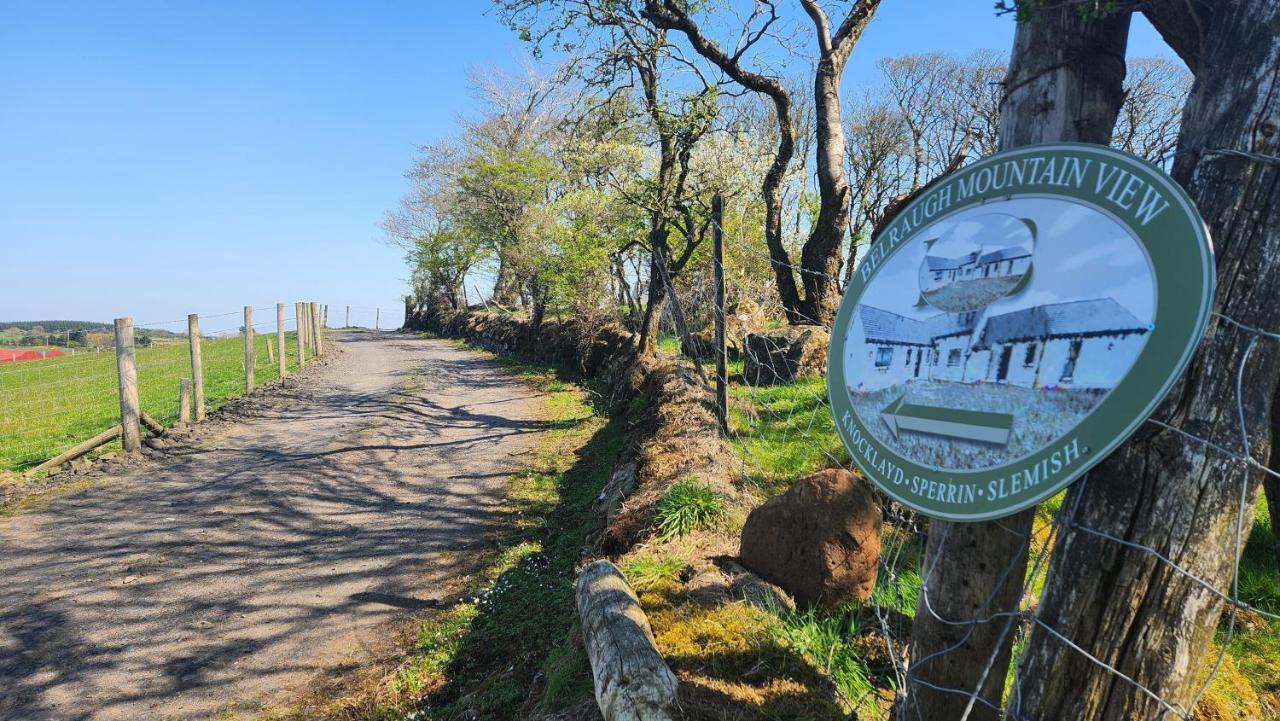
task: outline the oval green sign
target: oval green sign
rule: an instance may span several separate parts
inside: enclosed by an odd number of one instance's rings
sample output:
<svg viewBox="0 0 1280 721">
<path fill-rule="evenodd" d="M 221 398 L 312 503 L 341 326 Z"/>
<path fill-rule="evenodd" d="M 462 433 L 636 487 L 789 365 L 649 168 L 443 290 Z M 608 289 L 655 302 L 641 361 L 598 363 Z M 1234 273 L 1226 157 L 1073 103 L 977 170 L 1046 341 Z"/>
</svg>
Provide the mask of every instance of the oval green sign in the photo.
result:
<svg viewBox="0 0 1280 721">
<path fill-rule="evenodd" d="M 1213 256 L 1205 225 L 1181 187 L 1154 165 L 1106 147 L 1085 144 L 1055 144 L 1026 147 L 993 155 L 952 174 L 909 205 L 884 230 L 859 264 L 837 315 L 829 351 L 828 392 L 837 427 L 858 468 L 889 496 L 928 516 L 973 522 L 1010 515 L 1053 495 L 1106 456 L 1148 417 L 1186 366 L 1209 318 L 1213 294 Z"/>
</svg>

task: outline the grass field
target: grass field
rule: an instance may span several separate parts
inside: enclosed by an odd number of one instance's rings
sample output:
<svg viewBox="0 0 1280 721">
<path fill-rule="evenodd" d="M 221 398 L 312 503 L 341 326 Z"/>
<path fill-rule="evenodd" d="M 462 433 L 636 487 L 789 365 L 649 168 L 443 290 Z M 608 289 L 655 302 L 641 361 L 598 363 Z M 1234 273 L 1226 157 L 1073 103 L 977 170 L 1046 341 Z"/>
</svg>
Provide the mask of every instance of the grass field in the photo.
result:
<svg viewBox="0 0 1280 721">
<path fill-rule="evenodd" d="M 53 359 L 0 364 L 0 472 L 28 469 L 119 422 L 115 352 L 84 352 Z M 167 426 L 177 421 L 179 408 L 179 378 L 191 377 L 190 356 L 186 341 L 136 349 L 140 403 L 143 411 Z M 239 336 L 202 340 L 202 355 L 207 409 L 211 410 L 244 393 L 243 339 Z M 274 333 L 255 334 L 255 383 L 261 384 L 278 378 L 277 364 L 268 361 L 266 346 L 269 337 L 274 345 Z M 296 333 L 290 332 L 286 338 L 289 371 L 297 370 Z"/>
</svg>

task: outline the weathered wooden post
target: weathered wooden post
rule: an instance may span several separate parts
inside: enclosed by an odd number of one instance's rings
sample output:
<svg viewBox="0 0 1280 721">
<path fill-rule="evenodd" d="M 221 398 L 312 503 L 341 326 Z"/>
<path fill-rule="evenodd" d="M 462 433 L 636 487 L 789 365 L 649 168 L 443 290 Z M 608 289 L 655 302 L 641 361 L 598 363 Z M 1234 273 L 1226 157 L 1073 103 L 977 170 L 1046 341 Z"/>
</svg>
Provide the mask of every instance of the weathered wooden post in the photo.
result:
<svg viewBox="0 0 1280 721">
<path fill-rule="evenodd" d="M 126 453 L 139 452 L 141 444 L 140 421 L 141 412 L 139 402 L 134 341 L 134 331 L 132 318 L 115 318 L 114 325 L 118 375 L 118 387 L 123 448 Z"/>
<path fill-rule="evenodd" d="M 205 406 L 204 379 L 202 367 L 201 333 L 197 314 L 188 314 L 188 328 L 192 375 L 192 393 L 194 405 L 194 417 L 197 422 L 204 420 L 206 413 Z"/>
<path fill-rule="evenodd" d="M 268 363 L 270 364 L 274 364 L 276 359 L 274 348 L 274 339 L 268 336 L 266 339 L 266 347 Z"/>
<path fill-rule="evenodd" d="M 306 360 L 306 354 L 305 309 L 305 304 L 298 302 L 295 305 L 295 319 L 297 342 L 299 369 L 304 368 Z"/>
<path fill-rule="evenodd" d="M 312 301 L 310 315 L 313 326 L 313 339 L 315 356 L 319 357 L 323 352 L 323 343 L 322 339 L 323 333 L 323 329 L 321 325 L 321 319 L 320 304 Z"/>
<path fill-rule="evenodd" d="M 350 320 L 350 305 L 346 305 L 344 327 L 349 328 L 351 327 Z"/>
<path fill-rule="evenodd" d="M 375 330 L 380 330 L 380 308 L 375 308 Z"/>
<path fill-rule="evenodd" d="M 181 378 L 179 390 L 180 391 L 179 406 L 179 424 L 183 426 L 190 424 L 191 420 L 191 387 L 190 380 L 186 378 Z"/>
<path fill-rule="evenodd" d="M 925 551 L 926 568 L 913 626 L 909 666 L 900 719 L 958 719 L 964 716 L 970 721 L 995 721 L 1002 717 L 1001 706 L 1014 638 L 1013 626 L 1022 597 L 1035 510 L 1029 509 L 998 520 L 975 522 L 931 520 Z M 1106 143 L 1112 134 L 1124 93 L 1125 53 L 1132 10 L 1124 9 L 1096 18 L 1083 16 L 1075 7 L 1056 6 L 1018 23 L 1000 118 L 999 149 L 1004 150 L 1037 143 L 1064 141 Z M 1027 718 L 1051 718 L 1024 711 Z"/>
<path fill-rule="evenodd" d="M 723 264 L 723 240 L 722 235 L 723 197 L 717 192 L 712 201 L 713 260 L 715 344 L 716 376 L 715 383 L 717 416 L 722 432 L 727 434 L 727 369 L 725 295 Z"/>
<path fill-rule="evenodd" d="M 245 380 L 245 393 L 251 393 L 254 389 L 254 351 L 253 310 L 251 306 L 244 306 L 244 358 Z"/>
<path fill-rule="evenodd" d="M 279 352 L 277 357 L 278 367 L 278 374 L 281 379 L 287 378 L 287 352 L 285 328 L 285 305 L 277 302 L 276 309 L 276 320 L 277 324 L 276 335 L 276 339 Z"/>
</svg>

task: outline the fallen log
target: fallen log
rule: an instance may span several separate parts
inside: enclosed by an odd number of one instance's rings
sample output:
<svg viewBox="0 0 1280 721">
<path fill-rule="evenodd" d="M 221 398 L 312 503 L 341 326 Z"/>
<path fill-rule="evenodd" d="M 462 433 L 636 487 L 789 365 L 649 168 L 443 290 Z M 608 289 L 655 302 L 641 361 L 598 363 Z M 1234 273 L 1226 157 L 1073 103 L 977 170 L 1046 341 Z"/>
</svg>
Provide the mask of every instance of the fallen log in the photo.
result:
<svg viewBox="0 0 1280 721">
<path fill-rule="evenodd" d="M 575 595 L 592 672 L 597 703 L 606 721 L 671 721 L 676 701 L 677 680 L 658 652 L 650 626 L 636 596 L 617 567 L 604 559 L 590 564 L 579 573 L 575 586 Z"/>
<path fill-rule="evenodd" d="M 140 417 L 141 423 L 156 436 L 160 436 L 164 435 L 166 431 L 165 427 L 153 418 L 144 412 L 140 412 Z"/>
<path fill-rule="evenodd" d="M 33 475 L 39 472 L 54 468 L 79 457 L 115 439 L 121 435 L 122 430 L 121 426 L 117 425 L 110 429 L 79 444 L 59 455 L 42 463 L 29 471 L 27 475 Z"/>
</svg>

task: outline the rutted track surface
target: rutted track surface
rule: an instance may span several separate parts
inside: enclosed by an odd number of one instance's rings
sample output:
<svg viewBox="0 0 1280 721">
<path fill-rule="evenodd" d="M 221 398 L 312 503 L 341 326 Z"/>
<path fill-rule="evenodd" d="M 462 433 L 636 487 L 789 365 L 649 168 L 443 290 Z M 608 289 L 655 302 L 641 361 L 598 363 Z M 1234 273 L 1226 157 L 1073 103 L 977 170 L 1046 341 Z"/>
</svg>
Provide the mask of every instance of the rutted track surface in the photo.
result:
<svg viewBox="0 0 1280 721">
<path fill-rule="evenodd" d="M 199 718 L 286 697 L 315 673 L 360 657 L 381 623 L 432 604 L 472 547 L 501 520 L 498 510 L 505 477 L 518 467 L 519 457 L 542 427 L 534 392 L 482 356 L 438 342 L 391 334 L 352 334 L 333 338 L 344 350 L 332 364 L 257 408 L 252 417 L 216 436 L 92 489 L 58 499 L 42 510 L 0 520 L 0 719 L 16 721 Z"/>
</svg>

